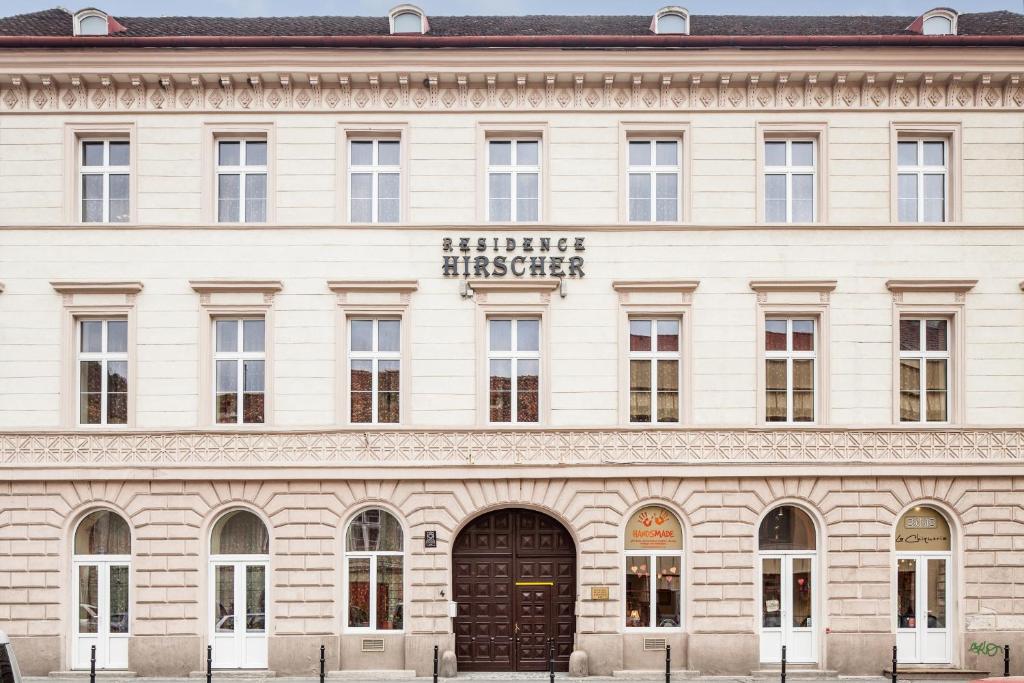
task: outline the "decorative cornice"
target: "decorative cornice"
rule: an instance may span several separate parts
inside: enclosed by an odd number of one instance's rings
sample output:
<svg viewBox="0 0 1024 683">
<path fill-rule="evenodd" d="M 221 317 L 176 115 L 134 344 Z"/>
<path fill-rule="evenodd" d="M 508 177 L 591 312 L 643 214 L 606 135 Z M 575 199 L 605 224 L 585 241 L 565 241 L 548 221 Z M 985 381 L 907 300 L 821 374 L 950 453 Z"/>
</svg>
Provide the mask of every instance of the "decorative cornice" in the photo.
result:
<svg viewBox="0 0 1024 683">
<path fill-rule="evenodd" d="M 137 294 L 143 290 L 143 282 L 135 281 L 51 281 L 51 285 L 57 293 L 66 294 Z"/>
<path fill-rule="evenodd" d="M 625 280 L 612 282 L 612 288 L 619 292 L 666 292 L 693 293 L 699 285 L 700 280 Z"/>
<path fill-rule="evenodd" d="M 188 283 L 194 291 L 200 294 L 223 293 L 254 293 L 273 294 L 279 292 L 283 287 L 280 280 L 252 280 L 230 279 L 217 279 L 215 280 L 192 280 Z"/>
<path fill-rule="evenodd" d="M 889 291 L 894 293 L 911 292 L 939 292 L 963 294 L 971 290 L 977 284 L 978 280 L 968 279 L 900 279 L 887 281 L 886 286 Z"/>
<path fill-rule="evenodd" d="M 377 293 L 386 292 L 409 293 L 418 290 L 418 280 L 335 280 L 327 282 L 328 289 L 336 293 L 361 292 L 373 292 Z"/>
<path fill-rule="evenodd" d="M 756 292 L 809 292 L 830 293 L 837 287 L 837 281 L 833 280 L 752 280 L 749 284 L 750 289 Z"/>
<path fill-rule="evenodd" d="M 749 75 L 669 72 L 648 74 L 641 72 L 525 72 L 520 69 L 513 73 L 482 73 L 432 72 L 421 82 L 409 78 L 408 71 L 371 73 L 310 73 L 300 80 L 284 75 L 272 81 L 247 73 L 52 74 L 48 73 L 15 74 L 0 78 L 0 112 L 19 113 L 42 111 L 191 111 L 195 112 L 346 111 L 484 111 L 609 110 L 730 111 L 863 109 L 868 110 L 1015 110 L 1024 107 L 1024 87 L 1018 73 L 962 72 L 837 73 L 829 79 L 818 73 L 753 73 Z"/>
<path fill-rule="evenodd" d="M 115 467 L 169 467 L 256 466 L 266 468 L 297 466 L 400 467 L 414 472 L 416 467 L 558 466 L 631 465 L 856 463 L 873 464 L 1024 464 L 1024 428 L 877 428 L 849 429 L 820 427 L 803 429 L 714 429 L 692 428 L 656 429 L 440 429 L 261 431 L 212 431 L 0 432 L 0 468 Z"/>
<path fill-rule="evenodd" d="M 552 292 L 560 286 L 560 280 L 556 278 L 538 278 L 501 280 L 503 279 L 469 278 L 466 282 L 473 291 L 482 293 L 491 292 Z"/>
</svg>

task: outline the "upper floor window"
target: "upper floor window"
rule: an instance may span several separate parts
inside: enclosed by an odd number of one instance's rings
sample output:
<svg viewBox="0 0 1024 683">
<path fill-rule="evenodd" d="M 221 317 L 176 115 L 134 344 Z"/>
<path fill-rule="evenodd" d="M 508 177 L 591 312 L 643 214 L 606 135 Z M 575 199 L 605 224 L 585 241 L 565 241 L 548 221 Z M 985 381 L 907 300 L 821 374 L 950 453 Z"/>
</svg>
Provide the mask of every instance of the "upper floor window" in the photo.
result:
<svg viewBox="0 0 1024 683">
<path fill-rule="evenodd" d="M 949 418 L 951 367 L 949 336 L 950 320 L 945 318 L 925 318 L 901 317 L 899 325 L 900 422 L 947 422 Z"/>
<path fill-rule="evenodd" d="M 539 422 L 540 376 L 540 320 L 536 318 L 493 318 L 488 320 L 489 416 L 491 423 L 535 423 Z"/>
<path fill-rule="evenodd" d="M 265 222 L 267 218 L 268 174 L 267 139 L 217 138 L 216 188 L 217 222 Z"/>
<path fill-rule="evenodd" d="M 90 8 L 82 10 L 74 14 L 73 21 L 73 32 L 75 36 L 81 36 L 108 35 L 110 31 L 108 16 L 99 10 Z"/>
<path fill-rule="evenodd" d="M 937 8 L 922 15 L 922 20 L 920 32 L 924 35 L 956 35 L 958 15 L 955 11 L 942 8 Z"/>
<path fill-rule="evenodd" d="M 816 320 L 795 318 L 767 318 L 764 323 L 765 329 L 765 422 L 808 423 L 815 421 L 816 333 Z"/>
<path fill-rule="evenodd" d="M 688 11 L 680 7 L 671 6 L 660 9 L 654 16 L 651 28 L 656 34 L 689 34 L 690 30 L 689 25 L 689 16 Z"/>
<path fill-rule="evenodd" d="M 681 185 L 680 142 L 676 139 L 630 139 L 628 145 L 629 220 L 633 222 L 662 221 L 673 222 L 679 220 L 680 191 Z"/>
<path fill-rule="evenodd" d="M 390 29 L 390 34 L 425 34 L 429 29 L 429 23 L 423 11 L 417 6 L 408 4 L 404 4 L 392 8 L 389 13 Z"/>
<path fill-rule="evenodd" d="M 535 222 L 540 220 L 541 201 L 540 197 L 541 141 L 537 139 L 489 139 L 487 146 L 487 219 L 492 222 Z"/>
<path fill-rule="evenodd" d="M 397 319 L 353 319 L 349 320 L 350 418 L 352 423 L 399 423 L 400 416 L 401 321 Z"/>
<path fill-rule="evenodd" d="M 816 141 L 808 139 L 769 139 L 764 142 L 764 213 L 766 222 L 790 223 L 813 222 L 816 210 Z"/>
<path fill-rule="evenodd" d="M 122 425 L 128 422 L 128 320 L 123 319 L 82 319 L 78 321 L 79 411 L 79 423 L 83 425 Z"/>
<path fill-rule="evenodd" d="M 646 422 L 675 423 L 679 421 L 680 403 L 680 322 L 678 318 L 630 318 L 629 323 L 629 340 L 630 422 Z"/>
<path fill-rule="evenodd" d="M 91 139 L 82 139 L 81 144 L 80 182 L 81 194 L 81 221 L 86 222 L 128 222 L 130 214 L 130 142 L 122 139 L 101 140 Z"/>
<path fill-rule="evenodd" d="M 247 424 L 264 422 L 266 349 L 265 342 L 265 320 L 261 318 L 219 318 L 214 321 L 215 333 L 214 362 L 216 423 L 225 424 Z"/>
<path fill-rule="evenodd" d="M 400 221 L 400 196 L 401 142 L 397 139 L 354 139 L 349 141 L 349 195 L 350 199 L 349 222 L 382 223 L 392 223 Z"/>
<path fill-rule="evenodd" d="M 947 141 L 943 139 L 929 139 L 901 138 L 897 144 L 897 172 L 898 218 L 900 222 L 943 222 L 947 220 L 948 172 L 948 158 Z"/>
</svg>

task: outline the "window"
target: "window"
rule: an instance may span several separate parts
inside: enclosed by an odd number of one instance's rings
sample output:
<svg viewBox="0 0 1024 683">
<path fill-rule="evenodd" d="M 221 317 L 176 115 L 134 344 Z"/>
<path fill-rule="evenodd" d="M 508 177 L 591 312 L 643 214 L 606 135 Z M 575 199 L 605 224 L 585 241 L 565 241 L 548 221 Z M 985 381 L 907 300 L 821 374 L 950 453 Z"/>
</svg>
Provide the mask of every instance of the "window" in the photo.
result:
<svg viewBox="0 0 1024 683">
<path fill-rule="evenodd" d="M 81 190 L 81 222 L 128 222 L 130 213 L 130 143 L 126 140 L 106 140 L 82 139 L 81 144 L 80 186 Z"/>
<path fill-rule="evenodd" d="M 493 423 L 535 423 L 539 422 L 540 354 L 540 320 L 536 318 L 493 318 L 488 320 L 489 421 Z"/>
<path fill-rule="evenodd" d="M 628 146 L 629 153 L 628 172 L 629 202 L 629 221 L 634 222 L 670 222 L 679 220 L 681 164 L 680 159 L 680 141 L 673 139 L 630 139 Z"/>
<path fill-rule="evenodd" d="M 923 25 L 923 35 L 948 35 L 952 33 L 952 22 L 948 17 L 942 16 L 931 16 L 924 20 Z"/>
<path fill-rule="evenodd" d="M 951 368 L 949 336 L 950 320 L 943 318 L 923 318 L 901 317 L 899 333 L 900 422 L 947 422 L 949 418 Z"/>
<path fill-rule="evenodd" d="M 675 514 L 661 506 L 647 506 L 633 513 L 627 520 L 624 545 L 626 555 L 625 578 L 625 623 L 627 628 L 679 628 L 682 623 L 682 598 L 683 536 L 681 524 Z"/>
<path fill-rule="evenodd" d="M 657 34 L 689 34 L 688 20 L 689 16 L 685 9 L 678 7 L 670 6 L 661 9 L 655 13 L 650 29 Z"/>
<path fill-rule="evenodd" d="M 790 139 L 769 139 L 764 141 L 764 213 L 766 222 L 791 223 L 811 222 L 815 220 L 816 202 L 816 185 L 815 174 L 816 144 L 814 140 Z"/>
<path fill-rule="evenodd" d="M 900 139 L 897 144 L 898 222 L 942 222 L 947 220 L 948 166 L 947 143 L 942 139 Z"/>
<path fill-rule="evenodd" d="M 350 199 L 349 218 L 351 222 L 379 223 L 400 222 L 400 143 L 399 139 L 363 140 L 355 139 L 349 141 L 349 195 Z"/>
<path fill-rule="evenodd" d="M 393 33 L 422 33 L 422 20 L 421 16 L 413 12 L 403 12 L 396 15 L 393 20 L 394 24 Z"/>
<path fill-rule="evenodd" d="M 215 406 L 216 422 L 222 424 L 247 424 L 264 422 L 265 391 L 265 320 L 261 318 L 224 318 L 214 320 L 215 334 L 214 370 L 215 384 Z"/>
<path fill-rule="evenodd" d="M 680 320 L 676 318 L 661 319 L 643 318 L 630 318 L 629 326 L 630 422 L 679 422 L 680 408 Z"/>
<path fill-rule="evenodd" d="M 217 222 L 265 222 L 267 218 L 267 195 L 268 168 L 266 139 L 235 139 L 217 138 L 216 187 Z"/>
<path fill-rule="evenodd" d="M 79 423 L 83 425 L 105 425 L 128 424 L 128 324 L 126 319 L 84 319 L 79 321 L 78 365 L 79 369 Z"/>
<path fill-rule="evenodd" d="M 534 139 L 489 139 L 487 146 L 487 219 L 492 222 L 535 222 L 540 220 L 540 163 L 541 141 Z"/>
<path fill-rule="evenodd" d="M 346 605 L 347 609 L 346 623 L 349 629 L 379 630 L 403 630 L 403 597 L 404 583 L 403 560 L 403 533 L 400 523 L 389 513 L 380 509 L 368 509 L 358 514 L 349 525 L 346 533 L 345 554 Z"/>
<path fill-rule="evenodd" d="M 108 35 L 109 29 L 108 16 L 98 10 L 92 9 L 81 10 L 74 15 L 74 35 L 88 36 L 103 35 Z"/>
<path fill-rule="evenodd" d="M 766 318 L 765 323 L 765 421 L 786 423 L 813 422 L 815 418 L 815 402 L 816 320 L 795 318 Z"/>
<path fill-rule="evenodd" d="M 401 321 L 397 319 L 350 319 L 349 324 L 350 421 L 354 423 L 398 423 L 400 418 Z"/>
</svg>

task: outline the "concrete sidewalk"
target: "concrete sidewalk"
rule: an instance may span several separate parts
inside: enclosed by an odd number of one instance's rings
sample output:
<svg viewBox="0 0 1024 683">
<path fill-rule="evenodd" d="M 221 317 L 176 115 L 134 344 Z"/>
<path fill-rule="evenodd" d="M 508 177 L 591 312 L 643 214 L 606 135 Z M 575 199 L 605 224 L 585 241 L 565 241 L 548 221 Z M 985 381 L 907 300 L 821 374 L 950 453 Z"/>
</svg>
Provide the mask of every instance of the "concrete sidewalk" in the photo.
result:
<svg viewBox="0 0 1024 683">
<path fill-rule="evenodd" d="M 532 681 L 539 683 L 549 681 L 549 674 L 542 672 L 533 673 L 461 674 L 456 679 L 439 679 L 439 683 L 454 681 L 470 683 L 505 683 L 509 681 Z M 632 674 L 610 677 L 569 678 L 566 673 L 557 673 L 554 678 L 561 683 L 578 680 L 582 683 L 628 683 L 634 681 L 664 681 L 664 674 L 655 672 L 637 672 Z M 691 678 L 672 675 L 672 683 L 778 683 L 778 678 L 753 677 L 749 676 L 697 677 Z M 108 674 L 101 679 L 102 683 L 205 683 L 205 679 L 187 678 L 116 678 Z M 317 677 L 291 677 L 239 678 L 220 678 L 231 683 L 320 683 Z M 329 678 L 330 683 L 377 683 L 393 681 L 397 683 L 424 683 L 433 682 L 431 677 L 393 679 L 377 677 L 359 679 L 347 678 Z M 840 676 L 836 678 L 820 679 L 799 678 L 797 683 L 834 683 L 844 681 L 852 683 L 890 683 L 890 679 L 882 677 L 848 677 Z M 55 677 L 23 677 L 24 683 L 83 683 L 89 679 L 85 676 Z M 933 683 L 956 683 L 956 679 L 947 678 Z M 930 683 L 915 678 L 914 683 Z M 213 680 L 217 682 L 219 677 L 215 674 Z M 964 677 L 963 681 L 972 680 Z"/>
</svg>

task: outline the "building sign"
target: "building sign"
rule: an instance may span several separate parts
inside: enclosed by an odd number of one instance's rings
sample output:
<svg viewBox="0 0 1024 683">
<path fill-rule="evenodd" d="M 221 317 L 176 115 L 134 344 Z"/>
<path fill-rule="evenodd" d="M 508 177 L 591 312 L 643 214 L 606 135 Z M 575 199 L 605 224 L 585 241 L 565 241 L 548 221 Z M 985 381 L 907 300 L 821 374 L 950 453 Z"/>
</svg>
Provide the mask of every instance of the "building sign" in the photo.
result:
<svg viewBox="0 0 1024 683">
<path fill-rule="evenodd" d="M 584 276 L 585 237 L 464 237 L 454 238 L 445 236 L 442 240 L 442 274 L 446 277 L 541 277 L 580 278 Z"/>
<path fill-rule="evenodd" d="M 626 526 L 625 543 L 625 550 L 682 550 L 682 531 L 681 526 L 677 518 L 672 512 L 661 506 L 649 506 L 636 511 L 629 519 Z"/>
<path fill-rule="evenodd" d="M 424 548 L 437 548 L 437 534 L 436 530 L 426 530 L 424 536 Z"/>
<path fill-rule="evenodd" d="M 590 590 L 591 594 L 591 600 L 599 600 L 604 601 L 610 599 L 610 589 L 606 586 L 592 586 Z"/>
<path fill-rule="evenodd" d="M 896 551 L 943 551 L 951 549 L 951 535 L 948 523 L 941 513 L 932 508 L 923 506 L 911 509 L 901 518 L 896 531 Z"/>
</svg>

